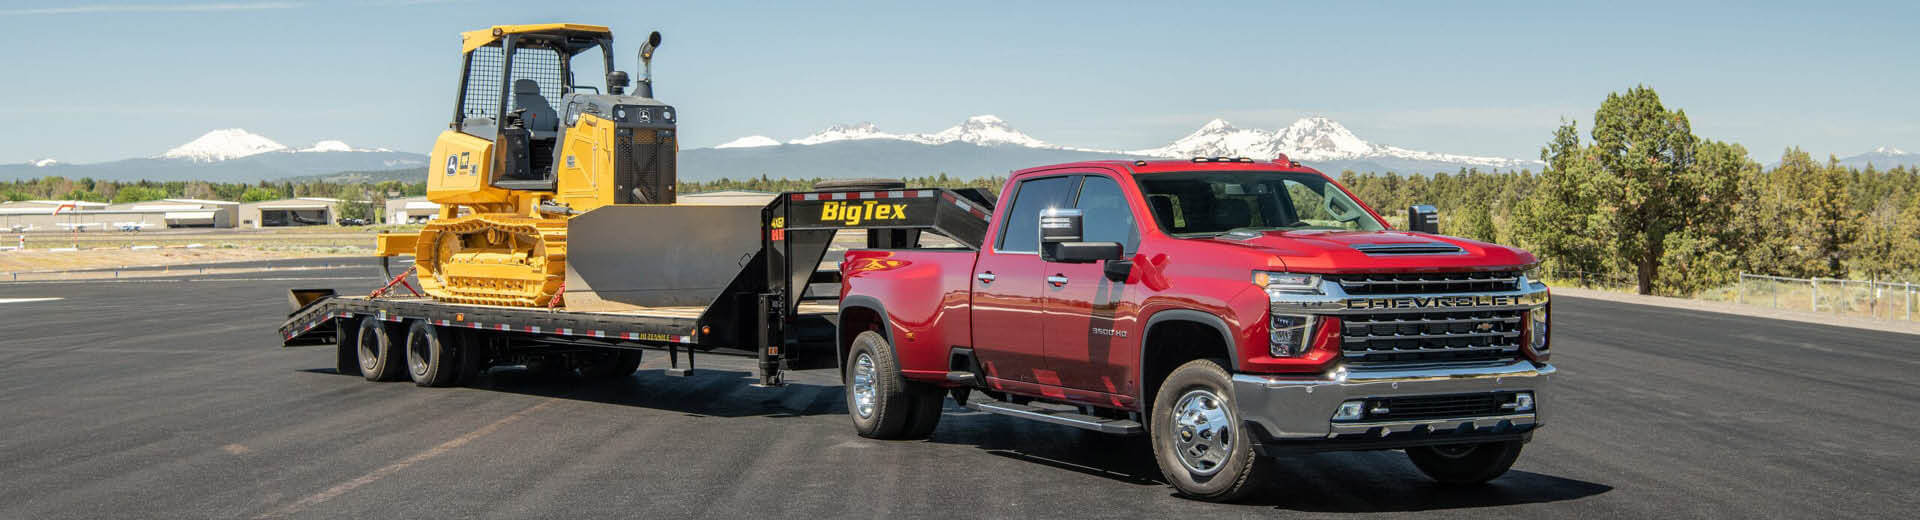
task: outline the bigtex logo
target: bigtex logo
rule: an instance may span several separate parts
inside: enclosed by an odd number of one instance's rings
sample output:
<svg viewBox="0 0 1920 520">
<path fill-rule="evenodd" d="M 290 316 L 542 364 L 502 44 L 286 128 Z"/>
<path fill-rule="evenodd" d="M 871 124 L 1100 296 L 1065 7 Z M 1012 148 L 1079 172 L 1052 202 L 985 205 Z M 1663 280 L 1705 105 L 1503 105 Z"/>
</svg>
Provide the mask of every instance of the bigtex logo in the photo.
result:
<svg viewBox="0 0 1920 520">
<path fill-rule="evenodd" d="M 870 220 L 897 220 L 906 218 L 907 203 L 889 204 L 871 200 L 856 203 L 852 202 L 828 201 L 823 204 L 820 220 L 824 222 L 840 221 L 849 226 L 855 226 Z"/>
</svg>

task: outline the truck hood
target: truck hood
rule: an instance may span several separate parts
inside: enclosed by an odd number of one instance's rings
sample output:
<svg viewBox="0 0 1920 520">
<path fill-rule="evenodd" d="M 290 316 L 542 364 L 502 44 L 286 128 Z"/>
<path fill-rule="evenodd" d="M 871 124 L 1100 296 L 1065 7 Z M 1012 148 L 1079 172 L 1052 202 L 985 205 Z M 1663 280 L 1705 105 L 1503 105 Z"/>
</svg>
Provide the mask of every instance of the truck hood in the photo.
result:
<svg viewBox="0 0 1920 520">
<path fill-rule="evenodd" d="M 1294 231 L 1272 231 L 1241 235 L 1225 235 L 1208 239 L 1215 242 L 1234 245 L 1271 255 L 1287 270 L 1313 273 L 1514 270 L 1526 268 L 1538 262 L 1532 253 L 1515 248 L 1455 237 L 1403 231 L 1365 231 L 1298 230 Z"/>
</svg>

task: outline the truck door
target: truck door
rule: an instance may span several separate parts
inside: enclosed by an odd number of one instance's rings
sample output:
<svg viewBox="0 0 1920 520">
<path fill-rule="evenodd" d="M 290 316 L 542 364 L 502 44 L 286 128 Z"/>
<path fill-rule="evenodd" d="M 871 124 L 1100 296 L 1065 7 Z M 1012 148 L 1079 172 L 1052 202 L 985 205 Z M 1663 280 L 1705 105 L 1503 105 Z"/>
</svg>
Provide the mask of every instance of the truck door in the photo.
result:
<svg viewBox="0 0 1920 520">
<path fill-rule="evenodd" d="M 1044 338 L 1048 367 L 1058 374 L 1064 387 L 1121 395 L 1133 395 L 1133 375 L 1139 353 L 1132 307 L 1126 303 L 1134 287 L 1104 277 L 1104 262 L 1091 263 L 1044 263 L 1045 287 Z M 1138 247 L 1140 233 L 1126 194 L 1118 182 L 1105 175 L 1089 174 L 1084 176 L 1074 205 L 1083 211 L 1083 240 L 1091 242 L 1119 242 L 1129 258 Z"/>
<path fill-rule="evenodd" d="M 999 226 L 974 265 L 972 313 L 973 340 L 977 355 L 990 377 L 1059 386 L 1058 378 L 1045 371 L 1042 331 L 1044 305 L 1042 263 L 1038 257 L 1038 214 L 1042 209 L 1064 207 L 1070 203 L 1077 178 L 1072 175 L 1024 179 L 1018 182 L 1007 210 L 999 214 Z"/>
</svg>

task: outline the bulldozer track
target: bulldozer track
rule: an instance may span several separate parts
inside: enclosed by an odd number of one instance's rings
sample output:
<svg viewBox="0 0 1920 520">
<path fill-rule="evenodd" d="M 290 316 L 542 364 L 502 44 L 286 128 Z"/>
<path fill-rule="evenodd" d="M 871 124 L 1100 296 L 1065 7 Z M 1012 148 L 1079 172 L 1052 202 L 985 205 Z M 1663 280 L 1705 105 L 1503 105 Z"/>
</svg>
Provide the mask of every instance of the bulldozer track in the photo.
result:
<svg viewBox="0 0 1920 520">
<path fill-rule="evenodd" d="M 567 220 L 563 218 L 542 218 L 495 214 L 478 214 L 431 222 L 420 231 L 415 258 L 422 290 L 437 300 L 459 303 L 531 307 L 547 306 L 558 298 L 565 279 Z"/>
</svg>

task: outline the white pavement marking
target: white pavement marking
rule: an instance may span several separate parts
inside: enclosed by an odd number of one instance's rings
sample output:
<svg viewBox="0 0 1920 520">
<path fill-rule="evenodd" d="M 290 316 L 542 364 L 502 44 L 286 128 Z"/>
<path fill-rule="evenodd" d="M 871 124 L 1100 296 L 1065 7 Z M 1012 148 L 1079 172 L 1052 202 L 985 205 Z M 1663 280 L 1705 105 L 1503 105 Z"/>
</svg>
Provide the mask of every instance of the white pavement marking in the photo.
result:
<svg viewBox="0 0 1920 520">
<path fill-rule="evenodd" d="M 60 297 L 43 297 L 41 298 L 0 298 L 0 304 L 11 303 L 24 303 L 50 301 L 54 301 L 64 299 Z"/>
<path fill-rule="evenodd" d="M 274 511 L 263 514 L 255 518 L 272 518 L 288 516 L 351 491 L 357 488 L 374 482 L 408 467 L 451 451 L 529 415 L 554 403 L 553 398 L 529 407 L 424 451 L 351 480 L 339 484 L 319 493 L 314 494 Z"/>
</svg>

